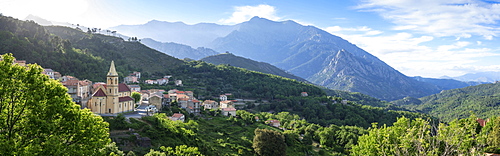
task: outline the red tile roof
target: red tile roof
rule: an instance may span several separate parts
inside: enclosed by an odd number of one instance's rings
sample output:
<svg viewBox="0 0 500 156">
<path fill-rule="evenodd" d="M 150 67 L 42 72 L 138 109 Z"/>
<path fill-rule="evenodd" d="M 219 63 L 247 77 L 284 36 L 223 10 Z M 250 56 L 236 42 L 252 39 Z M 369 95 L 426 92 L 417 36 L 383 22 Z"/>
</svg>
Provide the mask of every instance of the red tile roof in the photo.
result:
<svg viewBox="0 0 500 156">
<path fill-rule="evenodd" d="M 278 120 L 270 120 L 266 121 L 266 123 L 280 123 L 280 121 Z"/>
<path fill-rule="evenodd" d="M 130 92 L 131 91 L 129 87 L 124 83 L 120 83 L 118 87 L 120 88 L 118 89 L 120 93 L 121 92 Z"/>
<path fill-rule="evenodd" d="M 133 101 L 134 99 L 133 98 L 129 96 L 124 96 L 126 97 L 119 97 L 119 102 L 129 101 Z"/>
<path fill-rule="evenodd" d="M 85 81 L 79 81 L 79 84 L 82 86 L 88 86 L 90 83 L 91 82 Z"/>
<path fill-rule="evenodd" d="M 185 92 L 183 91 L 176 91 L 176 93 L 181 94 L 185 94 Z"/>
<path fill-rule="evenodd" d="M 178 101 L 188 101 L 190 99 L 186 98 L 178 98 Z"/>
<path fill-rule="evenodd" d="M 98 89 L 92 96 L 97 97 L 106 97 L 107 96 L 103 90 L 102 89 Z"/>
<path fill-rule="evenodd" d="M 196 103 L 200 102 L 201 101 L 195 100 L 191 100 Z"/>
<path fill-rule="evenodd" d="M 106 84 L 102 82 L 98 82 L 93 84 L 93 88 L 97 88 L 102 85 L 106 86 L 104 85 Z"/>
<path fill-rule="evenodd" d="M 172 116 L 172 117 L 176 118 L 180 118 L 185 115 L 178 113 L 174 113 Z"/>
<path fill-rule="evenodd" d="M 236 111 L 236 109 L 234 108 L 224 108 L 221 110 L 226 111 Z"/>
<path fill-rule="evenodd" d="M 212 100 L 206 100 L 202 103 L 206 104 L 210 104 L 216 102 Z"/>
<path fill-rule="evenodd" d="M 480 124 L 480 126 L 484 127 L 487 122 L 487 121 L 480 118 L 479 117 L 476 121 Z"/>
<path fill-rule="evenodd" d="M 68 80 L 64 82 L 62 82 L 63 85 L 68 86 L 77 86 L 79 82 L 79 80 Z"/>
</svg>

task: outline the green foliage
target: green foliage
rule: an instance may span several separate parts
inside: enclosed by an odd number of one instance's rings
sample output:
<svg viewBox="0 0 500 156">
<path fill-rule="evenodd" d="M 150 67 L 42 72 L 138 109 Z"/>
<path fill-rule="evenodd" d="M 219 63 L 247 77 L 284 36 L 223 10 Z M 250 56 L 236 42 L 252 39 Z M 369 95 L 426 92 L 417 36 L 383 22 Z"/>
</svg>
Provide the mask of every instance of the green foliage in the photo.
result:
<svg viewBox="0 0 500 156">
<path fill-rule="evenodd" d="M 413 120 L 402 117 L 390 127 L 386 126 L 378 127 L 375 123 L 369 131 L 369 134 L 359 137 L 358 145 L 353 147 L 351 155 L 479 155 L 490 149 L 497 149 L 497 144 L 493 141 L 487 143 L 486 138 L 493 138 L 498 137 L 496 133 L 491 132 L 492 129 L 486 127 L 482 128 L 476 120 L 476 116 L 470 116 L 469 118 L 451 121 L 448 126 L 442 123 L 437 127 L 430 121 L 418 118 Z M 497 122 L 489 123 L 491 127 L 499 126 Z"/>
<path fill-rule="evenodd" d="M 134 98 L 134 102 L 137 103 L 141 101 L 141 94 L 137 92 L 132 92 L 132 93 L 131 97 Z"/>
<path fill-rule="evenodd" d="M 336 90 L 324 89 L 327 95 L 330 96 L 340 98 L 335 100 L 340 103 L 342 100 L 346 100 L 355 102 L 359 104 L 372 106 L 377 107 L 386 107 L 390 104 L 388 102 L 369 96 L 368 95 L 357 92 L 351 92 Z"/>
<path fill-rule="evenodd" d="M 298 81 L 273 75 L 260 73 L 226 65 L 217 65 L 217 66 L 200 61 L 187 62 L 186 66 L 177 70 L 174 74 L 177 79 L 182 79 L 185 86 L 192 86 L 195 92 L 203 96 L 210 96 L 219 95 L 222 93 L 231 93 L 236 98 L 255 98 L 272 99 L 278 96 L 299 96 L 301 92 L 307 92 L 312 96 L 321 96 L 325 95 L 324 91 L 313 85 Z"/>
<path fill-rule="evenodd" d="M 491 116 L 500 114 L 500 83 L 493 84 L 486 84 L 444 91 L 440 93 L 420 98 L 417 100 L 398 100 L 397 103 L 408 109 L 430 114 L 446 122 L 449 122 L 455 119 L 467 118 L 472 113 L 481 118 L 486 118 Z"/>
<path fill-rule="evenodd" d="M 396 121 L 397 117 L 406 116 L 410 118 L 425 117 L 427 116 L 424 114 L 415 113 L 404 111 L 396 111 L 385 108 L 360 105 L 352 102 L 348 102 L 343 104 L 341 99 L 333 102 L 332 99 L 325 96 L 323 97 L 282 97 L 279 99 L 272 102 L 268 105 L 259 105 L 256 110 L 263 112 L 272 111 L 278 112 L 285 111 L 295 114 L 297 114 L 310 122 L 319 124 L 322 126 L 327 126 L 331 124 L 340 125 L 358 126 L 368 128 L 374 122 L 390 125 Z"/>
<path fill-rule="evenodd" d="M 279 132 L 273 130 L 263 129 L 255 129 L 255 136 L 253 140 L 253 146 L 252 146 L 257 154 L 263 156 L 282 156 L 286 155 L 286 145 L 284 136 Z"/>
<path fill-rule="evenodd" d="M 113 142 L 109 144 L 104 147 L 105 148 L 100 149 L 100 152 L 104 154 L 105 155 L 114 155 L 121 156 L 125 155 L 123 151 L 119 150 L 119 149 L 115 142 Z"/>
<path fill-rule="evenodd" d="M 109 130 L 124 130 L 129 128 L 130 127 L 124 115 L 120 113 L 115 117 L 104 117 L 105 121 L 109 123 L 110 124 L 109 128 L 111 129 Z"/>
<path fill-rule="evenodd" d="M 204 155 L 199 152 L 197 147 L 189 147 L 185 145 L 181 145 L 179 146 L 175 146 L 175 149 L 171 147 L 167 147 L 163 146 L 159 148 L 163 151 L 165 152 L 161 152 L 153 150 L 152 150 L 144 156 L 202 156 Z"/>
<path fill-rule="evenodd" d="M 2 55 L 3 61 L 0 61 L 0 95 L 0 155 L 64 155 L 70 153 L 73 155 L 98 155 L 100 154 L 98 149 L 102 148 L 110 142 L 107 126 L 109 125 L 103 121 L 101 117 L 93 115 L 88 109 L 82 110 L 74 103 L 66 92 L 66 88 L 56 81 L 48 78 L 48 76 L 42 74 L 42 68 L 37 65 L 30 65 L 27 67 L 23 67 L 17 64 L 13 64 L 14 59 L 11 54 L 6 55 Z"/>
</svg>

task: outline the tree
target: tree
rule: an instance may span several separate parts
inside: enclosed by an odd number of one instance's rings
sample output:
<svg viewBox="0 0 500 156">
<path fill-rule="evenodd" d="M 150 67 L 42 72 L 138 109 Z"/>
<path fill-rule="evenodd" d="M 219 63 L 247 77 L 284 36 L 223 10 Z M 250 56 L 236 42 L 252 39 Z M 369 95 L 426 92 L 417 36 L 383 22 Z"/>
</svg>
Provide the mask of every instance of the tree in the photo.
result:
<svg viewBox="0 0 500 156">
<path fill-rule="evenodd" d="M 132 92 L 132 96 L 131 94 L 132 98 L 134 98 L 134 102 L 137 104 L 141 99 L 141 94 L 137 92 Z"/>
<path fill-rule="evenodd" d="M 253 146 L 252 146 L 257 154 L 263 156 L 282 156 L 286 155 L 286 145 L 284 135 L 279 132 L 271 130 L 265 129 L 255 129 L 254 134 L 255 132 L 255 135 L 253 141 Z"/>
<path fill-rule="evenodd" d="M 65 155 L 70 153 L 73 155 L 97 155 L 101 154 L 98 149 L 104 148 L 110 141 L 107 127 L 108 125 L 101 117 L 93 115 L 88 109 L 82 110 L 72 100 L 67 93 L 67 89 L 58 82 L 48 78 L 48 76 L 42 74 L 43 69 L 37 65 L 31 64 L 25 67 L 13 63 L 14 61 L 12 54 L 2 55 L 3 61 L 0 62 L 0 155 Z"/>
<path fill-rule="evenodd" d="M 152 149 L 150 150 L 151 151 L 144 156 L 202 156 L 204 155 L 200 153 L 197 147 L 189 147 L 186 145 L 179 145 L 181 146 L 176 146 L 175 149 L 171 147 L 167 147 L 161 146 L 160 149 L 165 152 L 156 151 Z"/>
</svg>

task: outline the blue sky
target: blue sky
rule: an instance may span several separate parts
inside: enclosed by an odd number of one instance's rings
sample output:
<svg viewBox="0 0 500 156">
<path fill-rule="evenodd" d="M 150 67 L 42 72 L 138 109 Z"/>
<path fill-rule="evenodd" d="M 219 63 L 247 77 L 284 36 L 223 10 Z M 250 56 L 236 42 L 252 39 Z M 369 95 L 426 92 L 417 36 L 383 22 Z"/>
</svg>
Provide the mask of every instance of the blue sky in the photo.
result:
<svg viewBox="0 0 500 156">
<path fill-rule="evenodd" d="M 500 43 L 498 37 L 500 33 L 500 0 L 481 1 L 477 0 L 313 0 L 306 1 L 292 0 L 285 1 L 271 0 L 266 1 L 260 0 L 186 0 L 182 1 L 176 0 L 43 0 L 0 0 L 0 12 L 4 15 L 22 19 L 30 13 L 52 21 L 67 22 L 92 27 L 106 28 L 122 24 L 143 24 L 151 20 L 156 20 L 173 22 L 180 21 L 189 24 L 205 22 L 231 25 L 246 21 L 255 15 L 277 21 L 288 20 L 293 20 L 305 25 L 312 25 L 341 37 L 355 44 L 384 61 L 404 74 L 411 76 L 440 77 L 445 75 L 454 76 L 485 71 L 500 71 Z"/>
</svg>

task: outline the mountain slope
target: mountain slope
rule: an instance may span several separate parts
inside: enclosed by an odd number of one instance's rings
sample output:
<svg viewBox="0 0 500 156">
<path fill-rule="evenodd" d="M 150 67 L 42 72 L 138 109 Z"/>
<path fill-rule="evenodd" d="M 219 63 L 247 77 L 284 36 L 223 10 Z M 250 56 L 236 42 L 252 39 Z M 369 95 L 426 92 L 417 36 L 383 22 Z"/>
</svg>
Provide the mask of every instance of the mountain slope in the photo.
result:
<svg viewBox="0 0 500 156">
<path fill-rule="evenodd" d="M 214 55 L 219 54 L 219 53 L 211 49 L 200 47 L 196 49 L 193 49 L 193 48 L 189 46 L 171 42 L 164 42 L 166 43 L 159 42 L 149 38 L 141 39 L 141 43 L 149 47 L 164 53 L 171 56 L 181 59 L 188 58 L 192 59 L 197 60 L 201 59 L 205 57 Z"/>
<path fill-rule="evenodd" d="M 276 22 L 261 18 L 255 17 L 249 21 L 239 24 L 239 29 L 232 32 L 225 37 L 216 39 L 212 44 L 212 48 L 219 51 L 227 50 L 241 56 L 248 57 L 255 60 L 260 61 L 270 62 L 275 65 L 307 80 L 313 83 L 333 89 L 359 92 L 386 100 L 393 100 L 408 96 L 420 97 L 436 93 L 440 90 L 436 86 L 426 83 L 414 80 L 402 74 L 372 55 L 343 39 L 311 26 L 303 26 L 292 21 Z"/>
<path fill-rule="evenodd" d="M 493 115 L 498 115 L 500 112 L 500 83 L 496 83 L 494 84 L 485 84 L 463 88 L 443 91 L 440 93 L 424 97 L 418 99 L 414 98 L 406 98 L 391 102 L 395 104 L 402 106 L 411 110 L 414 110 L 429 114 L 439 118 L 445 121 L 450 121 L 459 118 L 467 118 L 473 113 L 481 118 L 487 118 Z"/>
<path fill-rule="evenodd" d="M 241 57 L 235 55 L 230 53 L 224 53 L 222 54 L 206 57 L 200 60 L 202 61 L 210 63 L 217 65 L 222 64 L 228 64 L 232 66 L 243 68 L 254 71 L 270 74 L 276 75 L 305 82 L 307 81 L 304 79 L 288 73 L 274 66 L 264 62 L 260 62 L 254 61 L 253 60 Z"/>
</svg>

